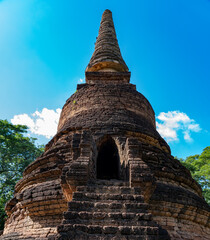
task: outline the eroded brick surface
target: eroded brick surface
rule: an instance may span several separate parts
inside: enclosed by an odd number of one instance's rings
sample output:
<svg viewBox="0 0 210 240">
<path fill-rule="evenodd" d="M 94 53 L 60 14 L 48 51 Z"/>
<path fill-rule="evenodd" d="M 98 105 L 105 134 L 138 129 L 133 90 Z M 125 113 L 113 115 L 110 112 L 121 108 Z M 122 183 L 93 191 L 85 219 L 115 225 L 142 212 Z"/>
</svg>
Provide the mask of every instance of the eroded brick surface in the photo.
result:
<svg viewBox="0 0 210 240">
<path fill-rule="evenodd" d="M 154 112 L 149 102 L 143 95 L 136 91 L 136 87 L 130 83 L 130 74 L 122 58 L 117 42 L 110 11 L 106 10 L 103 16 L 100 31 L 100 36 L 97 41 L 96 50 L 86 71 L 86 84 L 78 85 L 77 90 L 66 102 L 62 110 L 57 133 L 46 146 L 44 154 L 26 168 L 23 174 L 23 178 L 16 184 L 14 196 L 6 205 L 6 210 L 8 217 L 1 240 L 43 240 L 47 239 L 56 240 L 93 239 L 108 240 L 133 240 L 137 239 L 148 240 L 180 239 L 191 240 L 210 240 L 210 208 L 203 198 L 201 188 L 196 181 L 192 179 L 189 171 L 177 160 L 170 154 L 170 148 L 156 130 Z M 103 144 L 111 141 L 117 150 L 112 160 L 117 159 L 117 179 L 99 180 L 97 169 L 99 164 L 98 160 Z M 110 52 L 110 46 L 114 46 L 114 50 Z M 107 168 L 112 170 L 112 164 Z"/>
</svg>

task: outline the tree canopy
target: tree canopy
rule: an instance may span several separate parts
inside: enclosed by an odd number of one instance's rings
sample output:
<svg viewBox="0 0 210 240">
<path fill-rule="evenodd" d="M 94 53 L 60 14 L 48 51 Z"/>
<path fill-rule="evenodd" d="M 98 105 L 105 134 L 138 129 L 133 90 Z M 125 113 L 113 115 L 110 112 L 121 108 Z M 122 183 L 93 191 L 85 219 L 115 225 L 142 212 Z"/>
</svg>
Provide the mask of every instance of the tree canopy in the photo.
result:
<svg viewBox="0 0 210 240">
<path fill-rule="evenodd" d="M 210 146 L 207 146 L 200 155 L 196 155 L 187 157 L 184 161 L 184 159 L 179 159 L 184 166 L 189 169 L 191 173 L 193 178 L 200 184 L 203 192 L 203 195 L 206 201 L 210 204 Z"/>
<path fill-rule="evenodd" d="M 23 170 L 43 152 L 43 146 L 36 146 L 35 143 L 36 138 L 26 137 L 27 130 L 27 126 L 18 125 L 14 125 L 10 123 L 6 120 L 0 120 L 0 229 L 3 229 L 5 215 L 4 207 L 7 201 L 12 197 L 15 185 L 22 176 Z"/>
</svg>

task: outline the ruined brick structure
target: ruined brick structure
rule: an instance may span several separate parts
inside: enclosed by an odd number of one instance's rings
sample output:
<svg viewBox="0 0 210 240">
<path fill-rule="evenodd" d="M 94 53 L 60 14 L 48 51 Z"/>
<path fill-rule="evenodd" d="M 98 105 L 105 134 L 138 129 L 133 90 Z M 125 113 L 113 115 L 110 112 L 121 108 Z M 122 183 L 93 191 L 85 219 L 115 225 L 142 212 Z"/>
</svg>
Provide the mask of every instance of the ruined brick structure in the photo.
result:
<svg viewBox="0 0 210 240">
<path fill-rule="evenodd" d="M 94 53 L 86 70 L 86 83 L 77 86 L 77 91 L 66 101 L 61 114 L 57 133 L 47 145 L 44 154 L 26 168 L 22 179 L 16 184 L 14 198 L 5 205 L 8 217 L 1 240 L 16 240 L 21 239 L 40 240 L 49 239 L 53 240 L 95 239 L 106 240 L 111 239 L 128 240 L 143 239 L 141 240 L 166 239 L 205 240 L 210 239 L 210 208 L 203 198 L 200 186 L 192 178 L 189 171 L 171 156 L 169 147 L 156 130 L 154 112 L 148 100 L 140 93 L 136 91 L 136 86 L 130 83 L 130 73 L 121 55 L 116 36 L 111 12 L 107 9 L 103 14 Z"/>
</svg>

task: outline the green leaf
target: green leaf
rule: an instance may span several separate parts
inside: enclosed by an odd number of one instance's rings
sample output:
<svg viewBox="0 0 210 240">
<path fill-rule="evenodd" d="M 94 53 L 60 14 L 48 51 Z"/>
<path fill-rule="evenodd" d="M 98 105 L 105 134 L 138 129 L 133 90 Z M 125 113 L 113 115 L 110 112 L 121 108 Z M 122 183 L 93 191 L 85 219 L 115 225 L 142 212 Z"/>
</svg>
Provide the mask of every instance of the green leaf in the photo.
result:
<svg viewBox="0 0 210 240">
<path fill-rule="evenodd" d="M 6 215 L 4 209 L 6 202 L 11 198 L 12 198 L 15 185 L 22 176 L 22 174 L 25 168 L 40 155 L 45 151 L 43 145 L 39 146 L 35 146 L 35 138 L 31 138 L 24 136 L 27 132 L 27 127 L 20 125 L 14 125 L 10 123 L 6 120 L 0 120 L 0 230 L 3 229 L 5 219 Z"/>
<path fill-rule="evenodd" d="M 203 193 L 203 195 L 208 204 L 210 204 L 210 146 L 208 147 L 206 147 L 200 155 L 196 155 L 187 157 L 185 160 L 181 159 L 178 159 L 184 166 L 190 170 L 192 176 L 200 185 L 202 189 Z"/>
</svg>

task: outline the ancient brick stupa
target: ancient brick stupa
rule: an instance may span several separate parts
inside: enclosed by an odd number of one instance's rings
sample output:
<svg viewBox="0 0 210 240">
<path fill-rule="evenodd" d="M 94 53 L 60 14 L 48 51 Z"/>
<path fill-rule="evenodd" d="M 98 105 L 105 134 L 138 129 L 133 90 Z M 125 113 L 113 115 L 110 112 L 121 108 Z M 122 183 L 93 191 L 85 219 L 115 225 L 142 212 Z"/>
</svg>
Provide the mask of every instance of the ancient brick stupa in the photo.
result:
<svg viewBox="0 0 210 240">
<path fill-rule="evenodd" d="M 169 147 L 156 130 L 154 112 L 148 100 L 140 93 L 136 91 L 136 86 L 130 83 L 130 73 L 121 55 L 116 36 L 111 12 L 107 9 L 103 14 L 94 53 L 86 70 L 86 83 L 78 85 L 77 90 L 66 102 L 61 114 L 57 133 L 47 145 L 44 154 L 26 168 L 22 179 L 16 184 L 14 197 L 6 206 L 8 217 L 1 240 L 12 239 L 16 240 L 20 239 L 37 240 L 52 239 L 63 240 L 72 239 L 91 240 L 95 239 L 132 240 L 139 239 L 148 240 L 157 239 L 162 240 L 166 239 L 205 240 L 210 239 L 210 208 L 203 198 L 200 186 L 192 178 L 189 171 L 171 156 Z"/>
</svg>

